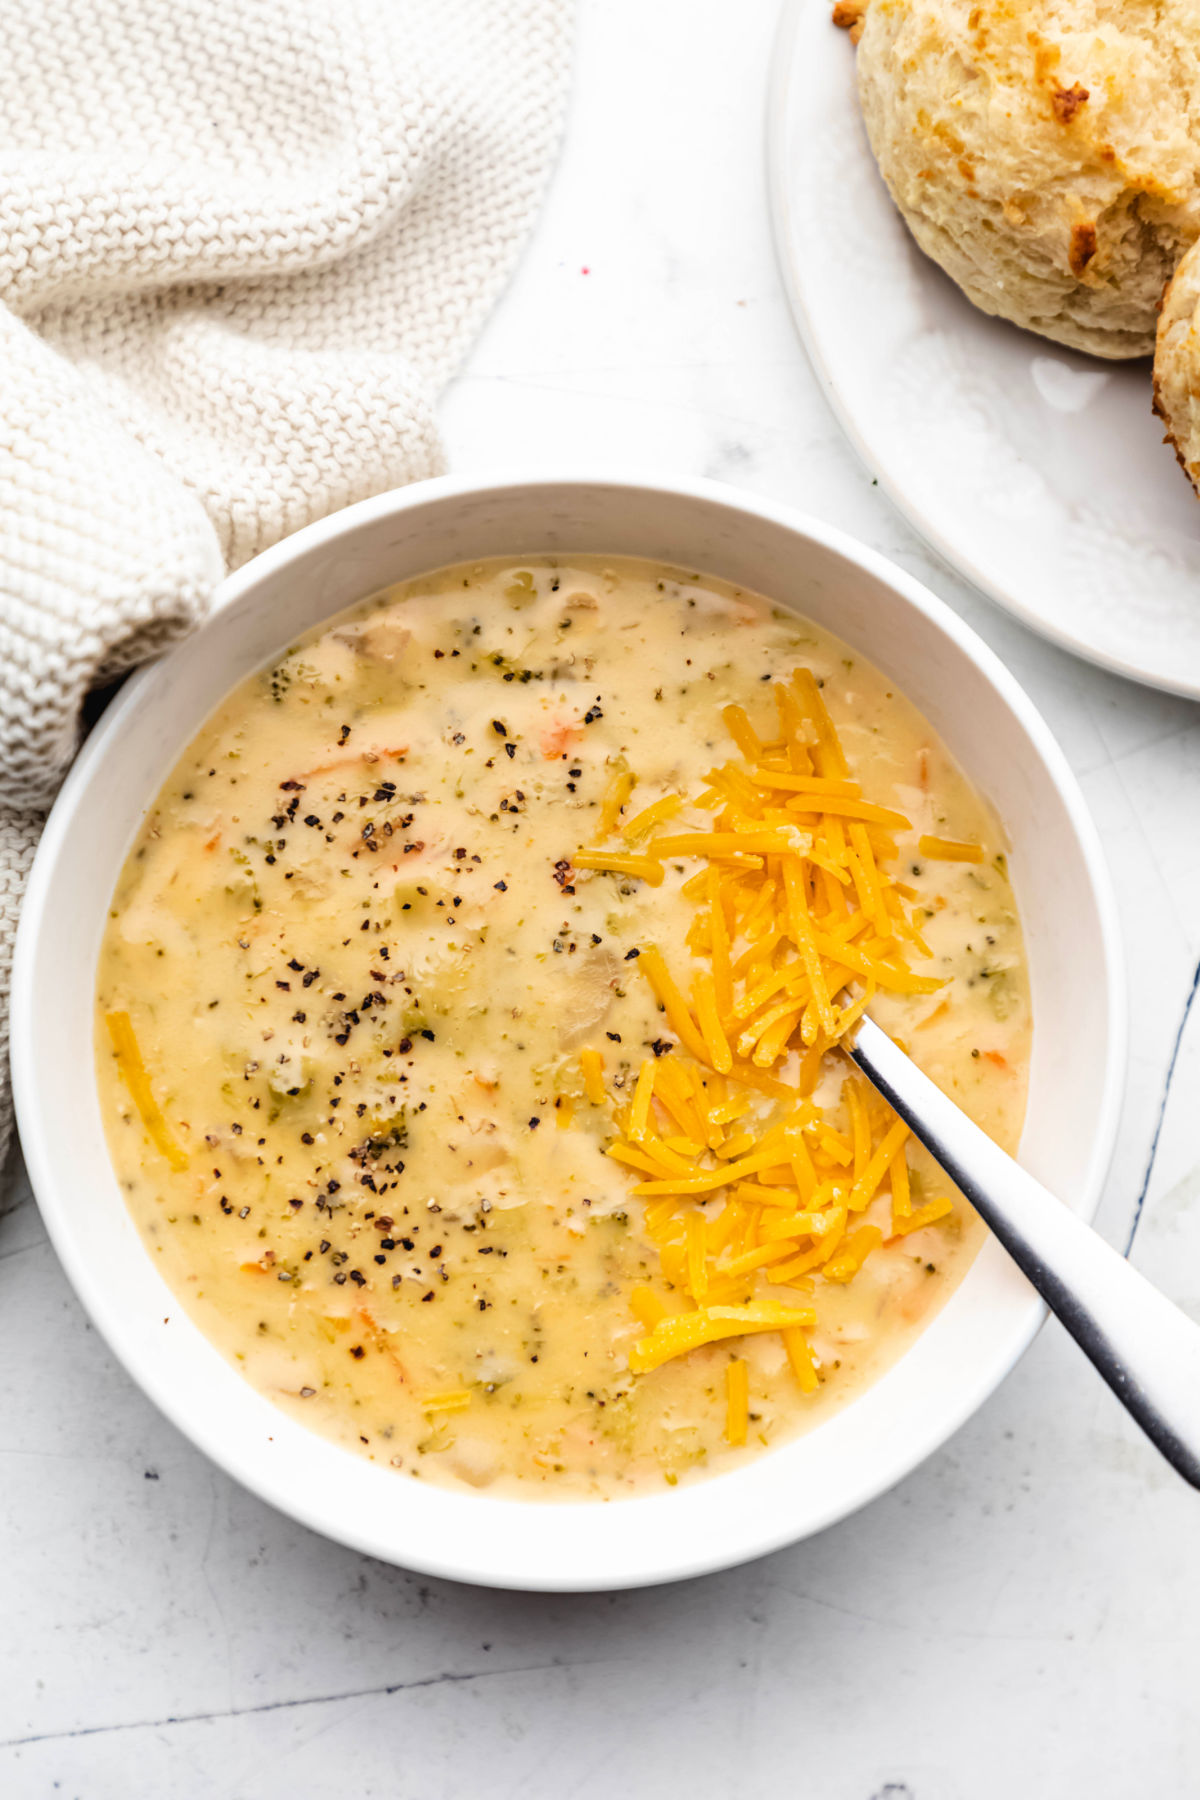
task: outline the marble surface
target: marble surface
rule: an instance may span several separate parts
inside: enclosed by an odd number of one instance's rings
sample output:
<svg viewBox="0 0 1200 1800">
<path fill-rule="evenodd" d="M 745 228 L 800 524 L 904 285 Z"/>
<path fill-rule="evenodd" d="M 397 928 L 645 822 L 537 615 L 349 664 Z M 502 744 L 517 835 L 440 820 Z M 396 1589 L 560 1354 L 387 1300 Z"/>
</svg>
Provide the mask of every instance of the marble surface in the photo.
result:
<svg viewBox="0 0 1200 1800">
<path fill-rule="evenodd" d="M 0 1227 L 0 1509 L 5 1627 L 0 1637 L 0 1792 L 9 1800 L 275 1800 L 329 1793 L 421 1800 L 756 1799 L 774 1787 L 809 1800 L 1053 1800 L 1192 1793 L 1200 1576 L 1198 1501 L 1159 1462 L 1053 1324 L 989 1405 L 904 1485 L 841 1527 L 750 1567 L 660 1592 L 554 1599 L 472 1591 L 383 1567 L 311 1536 L 231 1485 L 158 1416 L 98 1343 L 60 1273 L 19 1170 L 7 1181 Z M 614 464 L 705 473 L 804 507 L 859 535 L 913 571 L 969 618 L 1035 696 L 1081 779 L 1111 859 L 1129 952 L 1134 1024 L 1128 1096 L 1101 1224 L 1132 1256 L 1182 1304 L 1200 1317 L 1200 1170 L 1193 1121 L 1200 1070 L 1200 1007 L 1189 1011 L 1200 946 L 1200 712 L 1070 661 L 974 596 L 931 558 L 873 488 L 822 401 L 791 326 L 772 256 L 762 170 L 762 107 L 775 15 L 773 0 L 584 0 L 568 142 L 544 218 L 516 279 L 443 406 L 450 461 L 458 470 Z"/>
</svg>

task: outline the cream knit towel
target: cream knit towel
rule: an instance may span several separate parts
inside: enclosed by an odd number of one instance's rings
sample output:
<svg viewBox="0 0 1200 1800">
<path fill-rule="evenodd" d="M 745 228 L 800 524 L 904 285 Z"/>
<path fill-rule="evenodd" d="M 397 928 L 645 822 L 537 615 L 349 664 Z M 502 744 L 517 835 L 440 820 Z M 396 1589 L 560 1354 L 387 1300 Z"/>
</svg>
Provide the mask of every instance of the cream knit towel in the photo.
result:
<svg viewBox="0 0 1200 1800">
<path fill-rule="evenodd" d="M 0 1154 L 8 1131 L 6 998 L 18 904 L 40 822 L 76 748 L 80 704 L 89 687 L 149 655 L 199 621 L 222 574 L 317 516 L 441 466 L 433 400 L 502 284 L 539 201 L 555 145 L 566 83 L 570 0 L 0 0 Z"/>
</svg>

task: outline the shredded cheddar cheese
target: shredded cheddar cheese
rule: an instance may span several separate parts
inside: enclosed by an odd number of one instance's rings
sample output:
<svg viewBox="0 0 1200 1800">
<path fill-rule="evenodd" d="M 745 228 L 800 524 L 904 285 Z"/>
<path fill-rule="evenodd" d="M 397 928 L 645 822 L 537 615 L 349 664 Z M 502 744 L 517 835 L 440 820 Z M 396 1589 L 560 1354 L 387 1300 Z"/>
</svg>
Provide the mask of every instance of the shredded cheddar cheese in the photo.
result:
<svg viewBox="0 0 1200 1800">
<path fill-rule="evenodd" d="M 597 834 L 598 841 L 607 836 L 615 827 L 623 809 L 635 788 L 637 777 L 631 772 L 622 768 L 615 774 L 601 803 Z"/>
<path fill-rule="evenodd" d="M 931 860 L 957 861 L 977 863 L 984 861 L 984 851 L 980 845 L 944 839 L 936 836 L 924 835 L 919 838 L 919 849 L 922 855 Z"/>
<path fill-rule="evenodd" d="M 580 851 L 574 858 L 575 866 L 580 869 L 622 874 L 646 881 L 649 885 L 657 887 L 662 883 L 664 872 L 661 862 L 649 857 L 630 854 L 602 852 L 592 853 Z"/>
<path fill-rule="evenodd" d="M 630 1368 L 639 1375 L 708 1345 L 761 1333 L 780 1333 L 788 1365 L 802 1393 L 815 1393 L 822 1375 L 808 1335 L 819 1313 L 791 1299 L 814 1295 L 814 1283 L 851 1283 L 878 1248 L 950 1216 L 953 1201 L 941 1197 L 914 1208 L 905 1147 L 910 1131 L 858 1075 L 844 1078 L 836 1112 L 813 1100 L 825 1060 L 842 1043 L 877 992 L 929 995 L 943 984 L 910 968 L 909 954 L 929 955 L 908 908 L 914 892 L 890 873 L 898 834 L 912 829 L 905 815 L 862 796 L 811 671 L 801 669 L 773 688 L 777 723 L 763 734 L 742 707 L 727 706 L 722 716 L 741 758 L 711 769 L 698 796 L 669 795 L 619 824 L 635 778 L 623 769 L 614 778 L 602 806 L 597 848 L 575 854 L 575 868 L 664 879 L 664 859 L 701 864 L 681 889 L 697 910 L 686 938 L 694 968 L 675 973 L 658 945 L 643 945 L 636 966 L 651 987 L 680 1052 L 643 1061 L 630 1097 L 608 1091 L 618 1132 L 607 1153 L 629 1171 L 660 1261 L 663 1288 L 645 1283 L 631 1295 L 631 1309 L 643 1333 L 630 1350 Z M 745 1443 L 750 1366 L 737 1356 L 727 1364 L 727 1440 Z M 711 828 L 652 836 L 658 826 L 687 806 L 712 814 Z M 921 854 L 951 860 L 982 860 L 980 847 L 922 837 Z M 602 1058 L 586 1049 L 580 1058 L 587 1098 L 597 1105 L 604 1095 Z M 601 847 L 613 831 L 643 848 L 637 855 Z"/>
<path fill-rule="evenodd" d="M 677 794 L 670 794 L 647 806 L 621 825 L 621 834 L 631 843 L 639 842 L 661 823 L 673 816 L 682 807 L 682 798 Z"/>
<path fill-rule="evenodd" d="M 602 1105 L 606 1097 L 603 1076 L 604 1063 L 601 1053 L 593 1048 L 584 1048 L 580 1054 L 580 1062 L 587 1098 L 593 1105 Z"/>
<path fill-rule="evenodd" d="M 732 1446 L 745 1444 L 748 1426 L 749 1376 L 748 1364 L 742 1359 L 736 1357 L 726 1366 L 727 1408 L 726 1439 Z"/>
<path fill-rule="evenodd" d="M 124 1011 L 112 1011 L 106 1014 L 106 1023 L 120 1073 L 139 1114 L 148 1137 L 173 1170 L 182 1171 L 188 1167 L 188 1157 L 174 1136 L 154 1096 L 129 1014 Z"/>
</svg>

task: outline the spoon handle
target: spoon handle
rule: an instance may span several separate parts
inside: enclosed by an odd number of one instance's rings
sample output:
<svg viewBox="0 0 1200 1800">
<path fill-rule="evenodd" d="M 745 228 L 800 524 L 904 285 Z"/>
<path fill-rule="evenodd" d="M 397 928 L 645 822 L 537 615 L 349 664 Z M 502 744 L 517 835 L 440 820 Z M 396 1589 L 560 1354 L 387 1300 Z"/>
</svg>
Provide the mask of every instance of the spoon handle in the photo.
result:
<svg viewBox="0 0 1200 1800">
<path fill-rule="evenodd" d="M 1193 1487 L 1200 1488 L 1200 1328 L 978 1128 L 869 1018 L 862 1019 L 849 1054 L 964 1194 L 1162 1454 Z"/>
</svg>

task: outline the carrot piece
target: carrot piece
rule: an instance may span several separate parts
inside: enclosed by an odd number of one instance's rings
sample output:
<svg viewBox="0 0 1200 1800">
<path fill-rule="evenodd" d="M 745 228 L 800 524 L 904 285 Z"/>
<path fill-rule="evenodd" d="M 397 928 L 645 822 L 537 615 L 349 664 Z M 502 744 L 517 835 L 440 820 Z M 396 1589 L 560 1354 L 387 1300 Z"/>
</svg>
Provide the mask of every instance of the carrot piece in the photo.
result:
<svg viewBox="0 0 1200 1800">
<path fill-rule="evenodd" d="M 604 1063 L 602 1053 L 592 1048 L 585 1048 L 580 1053 L 580 1064 L 588 1100 L 594 1105 L 604 1104 L 605 1094 L 603 1079 Z"/>
<path fill-rule="evenodd" d="M 946 1196 L 927 1203 L 901 1220 L 893 1222 L 892 1239 L 906 1236 L 950 1215 L 953 1210 L 953 1201 Z"/>
<path fill-rule="evenodd" d="M 540 733 L 540 742 L 543 759 L 552 760 L 565 756 L 582 737 L 582 727 L 578 722 L 562 719 L 550 721 Z"/>
</svg>

